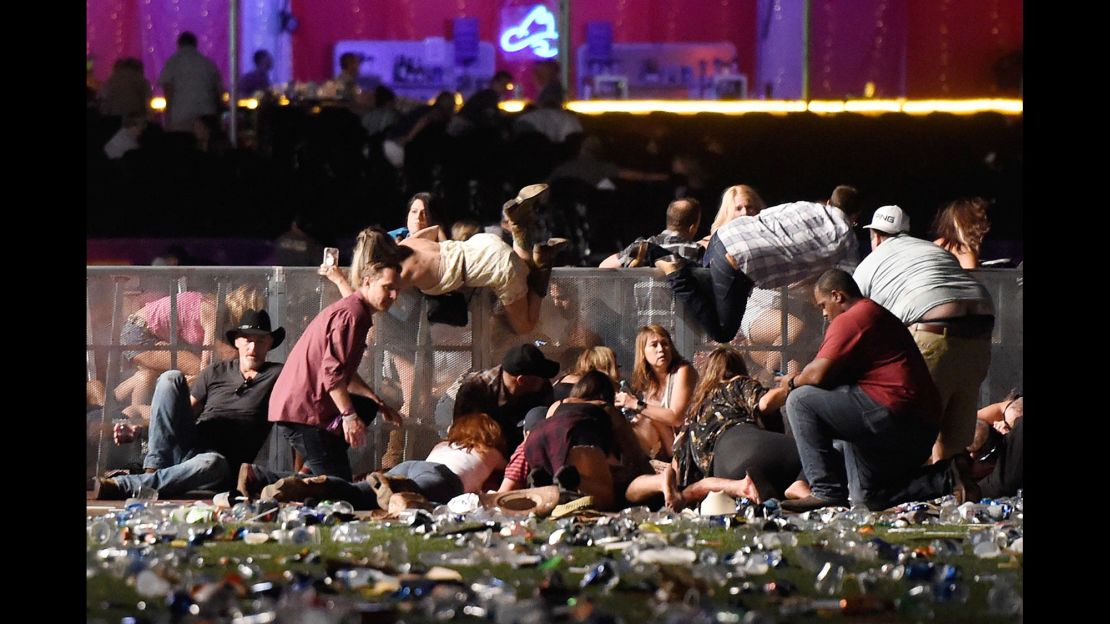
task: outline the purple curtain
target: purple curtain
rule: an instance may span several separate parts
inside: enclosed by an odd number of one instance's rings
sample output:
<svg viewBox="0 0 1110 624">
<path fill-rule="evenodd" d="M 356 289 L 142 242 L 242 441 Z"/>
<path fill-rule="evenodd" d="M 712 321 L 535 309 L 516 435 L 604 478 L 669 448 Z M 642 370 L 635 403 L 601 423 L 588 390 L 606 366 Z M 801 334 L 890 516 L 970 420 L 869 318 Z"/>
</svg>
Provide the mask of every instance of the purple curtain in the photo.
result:
<svg viewBox="0 0 1110 624">
<path fill-rule="evenodd" d="M 142 46 L 142 56 L 145 72 L 158 92 L 157 77 L 166 61 L 176 51 L 176 38 L 182 32 L 191 30 L 198 38 L 198 50 L 217 64 L 226 87 L 228 80 L 228 0 L 141 0 L 138 7 L 140 35 Z"/>
<path fill-rule="evenodd" d="M 905 68 L 907 33 L 907 12 L 906 3 L 896 0 L 815 0 L 811 3 L 810 74 L 810 97 L 816 99 L 834 99 L 859 98 L 869 95 L 880 98 L 902 96 L 905 92 Z M 874 84 L 874 94 L 864 93 L 867 83 Z"/>
<path fill-rule="evenodd" d="M 145 75 L 157 88 L 157 78 L 165 62 L 176 49 L 176 38 L 182 31 L 189 30 L 198 36 L 198 50 L 215 62 L 226 82 L 228 65 L 228 0 L 86 0 L 86 21 L 87 53 L 94 57 L 96 76 L 102 80 L 107 78 L 116 59 L 125 56 L 136 56 L 143 62 Z"/>
<path fill-rule="evenodd" d="M 135 0 L 86 0 L 86 11 L 87 55 L 93 58 L 95 75 L 102 82 L 110 75 L 113 63 L 120 57 L 140 57 L 141 45 L 138 35 L 137 9 Z"/>
</svg>

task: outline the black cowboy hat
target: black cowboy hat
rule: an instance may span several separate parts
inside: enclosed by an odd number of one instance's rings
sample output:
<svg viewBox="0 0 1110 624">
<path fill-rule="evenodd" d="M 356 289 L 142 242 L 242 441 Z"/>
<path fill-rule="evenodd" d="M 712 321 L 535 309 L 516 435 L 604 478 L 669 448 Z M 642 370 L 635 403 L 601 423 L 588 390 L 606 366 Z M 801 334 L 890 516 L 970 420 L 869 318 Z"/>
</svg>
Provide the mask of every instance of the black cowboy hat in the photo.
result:
<svg viewBox="0 0 1110 624">
<path fill-rule="evenodd" d="M 266 310 L 258 310 L 248 309 L 243 315 L 237 327 L 226 331 L 226 337 L 229 344 L 234 345 L 236 338 L 242 335 L 269 335 L 274 339 L 270 348 L 275 348 L 281 344 L 285 336 L 284 328 L 279 327 L 271 332 L 271 320 Z"/>
<path fill-rule="evenodd" d="M 548 380 L 553 377 L 559 372 L 559 363 L 545 358 L 541 350 L 531 343 L 526 343 L 519 346 L 511 348 L 505 355 L 502 362 L 503 369 L 512 375 L 525 375 L 541 377 Z"/>
</svg>

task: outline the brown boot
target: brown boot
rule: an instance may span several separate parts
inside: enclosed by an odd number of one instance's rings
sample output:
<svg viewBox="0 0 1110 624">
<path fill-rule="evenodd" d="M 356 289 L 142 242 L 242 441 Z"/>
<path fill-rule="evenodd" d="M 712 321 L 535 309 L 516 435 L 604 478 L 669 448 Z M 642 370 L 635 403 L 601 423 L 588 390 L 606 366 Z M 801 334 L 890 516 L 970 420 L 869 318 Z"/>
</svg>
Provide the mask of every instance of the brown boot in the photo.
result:
<svg viewBox="0 0 1110 624">
<path fill-rule="evenodd" d="M 525 223 L 531 221 L 534 205 L 539 202 L 541 197 L 548 190 L 548 185 L 543 183 L 525 186 L 519 191 L 517 196 L 504 204 L 503 209 L 510 223 Z"/>
<path fill-rule="evenodd" d="M 97 478 L 94 484 L 93 493 L 93 499 L 104 500 L 125 500 L 127 497 L 114 480 L 106 478 Z"/>
<path fill-rule="evenodd" d="M 532 244 L 531 229 L 530 225 L 526 224 L 510 223 L 509 228 L 513 241 L 514 253 L 516 253 L 516 249 L 524 250 L 535 249 Z"/>
<path fill-rule="evenodd" d="M 390 497 L 386 511 L 393 516 L 407 509 L 415 509 L 431 511 L 436 507 L 431 503 L 421 494 L 414 492 L 399 492 L 394 494 Z"/>
<path fill-rule="evenodd" d="M 529 290 L 542 298 L 547 297 L 551 274 L 551 268 L 533 268 L 529 273 L 526 279 Z"/>
<path fill-rule="evenodd" d="M 532 257 L 534 265 L 538 268 L 543 269 L 548 269 L 552 266 L 557 255 L 567 246 L 569 241 L 564 238 L 549 238 L 546 243 L 538 243 L 533 246 L 532 251 Z"/>
<path fill-rule="evenodd" d="M 390 476 L 378 471 L 370 473 L 366 478 L 375 494 L 380 508 L 388 510 L 390 499 L 394 493 L 411 492 L 422 494 L 420 488 L 410 479 L 404 477 Z"/>
<path fill-rule="evenodd" d="M 283 478 L 272 484 L 262 488 L 260 496 L 261 500 L 274 500 L 281 502 L 303 501 L 309 498 L 316 498 L 322 500 L 334 500 L 340 498 L 334 490 L 326 475 L 306 477 L 291 476 Z"/>
<path fill-rule="evenodd" d="M 400 428 L 389 431 L 389 436 L 387 446 L 381 460 L 381 467 L 383 471 L 387 471 L 403 461 L 404 461 L 405 441 L 405 430 Z"/>
</svg>

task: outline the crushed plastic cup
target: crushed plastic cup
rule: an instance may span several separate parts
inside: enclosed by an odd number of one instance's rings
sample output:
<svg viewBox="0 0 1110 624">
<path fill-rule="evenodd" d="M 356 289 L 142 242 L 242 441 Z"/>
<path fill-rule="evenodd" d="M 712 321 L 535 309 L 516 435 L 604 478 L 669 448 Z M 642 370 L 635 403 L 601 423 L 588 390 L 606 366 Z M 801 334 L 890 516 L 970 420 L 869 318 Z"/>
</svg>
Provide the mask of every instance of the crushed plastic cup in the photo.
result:
<svg viewBox="0 0 1110 624">
<path fill-rule="evenodd" d="M 458 514 L 469 514 L 475 511 L 481 506 L 478 495 L 473 493 L 465 493 L 457 496 L 448 501 L 447 506 L 451 513 Z"/>
<path fill-rule="evenodd" d="M 815 580 L 814 587 L 818 594 L 830 596 L 839 595 L 843 590 L 844 566 L 835 565 L 831 562 L 826 562 L 822 568 L 818 573 Z"/>
<path fill-rule="evenodd" d="M 141 596 L 146 598 L 165 597 L 172 588 L 171 584 L 156 573 L 151 570 L 147 569 L 141 571 L 137 576 L 135 582 L 135 591 Z"/>
<path fill-rule="evenodd" d="M 359 544 L 369 542 L 373 528 L 366 522 L 348 522 L 331 528 L 330 538 L 334 543 L 351 544 Z"/>
<path fill-rule="evenodd" d="M 110 542 L 116 533 L 115 527 L 111 524 L 103 519 L 97 519 L 88 524 L 87 531 L 88 538 L 94 546 L 102 546 L 106 545 Z"/>
</svg>

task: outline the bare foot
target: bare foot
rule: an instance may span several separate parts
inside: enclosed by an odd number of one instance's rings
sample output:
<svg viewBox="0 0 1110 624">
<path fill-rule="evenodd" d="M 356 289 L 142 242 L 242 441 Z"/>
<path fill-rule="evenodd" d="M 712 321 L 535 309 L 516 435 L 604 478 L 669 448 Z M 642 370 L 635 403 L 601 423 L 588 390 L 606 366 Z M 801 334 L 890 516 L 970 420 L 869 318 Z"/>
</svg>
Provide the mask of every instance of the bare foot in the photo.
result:
<svg viewBox="0 0 1110 624">
<path fill-rule="evenodd" d="M 672 465 L 668 465 L 662 473 L 664 482 L 663 485 L 663 491 L 666 507 L 675 511 L 680 511 L 684 505 L 684 497 L 676 482 L 677 477 Z"/>
<path fill-rule="evenodd" d="M 761 497 L 758 491 L 750 477 L 746 476 L 742 479 L 730 481 L 727 487 L 724 488 L 725 493 L 736 499 L 747 498 L 757 503 L 762 502 Z"/>
<path fill-rule="evenodd" d="M 802 499 L 811 496 L 811 489 L 807 482 L 803 480 L 797 480 L 788 487 L 784 493 L 787 499 Z"/>
</svg>

